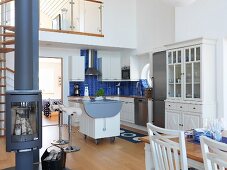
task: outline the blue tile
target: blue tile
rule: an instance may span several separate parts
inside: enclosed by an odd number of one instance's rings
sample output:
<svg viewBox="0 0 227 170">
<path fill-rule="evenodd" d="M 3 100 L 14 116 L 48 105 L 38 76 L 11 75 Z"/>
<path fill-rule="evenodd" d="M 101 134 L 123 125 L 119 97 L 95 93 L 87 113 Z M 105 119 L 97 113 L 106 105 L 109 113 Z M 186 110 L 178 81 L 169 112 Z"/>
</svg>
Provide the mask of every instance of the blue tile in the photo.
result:
<svg viewBox="0 0 227 170">
<path fill-rule="evenodd" d="M 84 87 L 87 86 L 88 86 L 89 90 L 89 95 L 94 96 L 97 90 L 98 90 L 101 88 L 103 88 L 105 92 L 105 95 L 117 95 L 117 88 L 116 86 L 119 82 L 103 82 L 98 80 L 97 77 L 98 76 L 85 76 L 85 81 L 83 82 L 78 82 L 70 81 L 69 84 L 69 95 L 73 95 L 74 93 L 74 85 L 75 83 L 79 85 L 80 89 L 80 93 L 82 97 L 84 94 Z M 137 81 L 123 81 L 125 82 L 120 82 L 120 92 L 121 95 L 136 95 L 136 87 Z M 88 66 L 88 50 L 86 49 L 84 49 L 80 51 L 81 56 L 85 56 L 85 68 L 89 67 Z M 140 84 L 142 91 L 143 93 L 144 91 L 144 90 L 147 86 L 147 81 L 145 80 L 140 80 Z M 95 65 L 97 69 L 98 60 L 97 59 L 97 51 L 95 51 Z"/>
</svg>

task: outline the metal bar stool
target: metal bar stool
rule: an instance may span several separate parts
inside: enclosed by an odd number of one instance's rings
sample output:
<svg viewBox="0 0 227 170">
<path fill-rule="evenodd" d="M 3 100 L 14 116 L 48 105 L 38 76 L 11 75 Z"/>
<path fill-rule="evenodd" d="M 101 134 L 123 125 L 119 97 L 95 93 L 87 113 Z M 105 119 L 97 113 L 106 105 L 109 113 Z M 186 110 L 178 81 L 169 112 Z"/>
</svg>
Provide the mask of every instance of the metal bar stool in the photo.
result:
<svg viewBox="0 0 227 170">
<path fill-rule="evenodd" d="M 65 107 L 62 105 L 51 105 L 51 110 L 56 111 L 54 110 L 58 110 L 59 114 L 58 115 L 58 119 L 59 135 L 59 139 L 57 140 L 52 141 L 51 144 L 54 145 L 64 145 L 69 143 L 70 142 L 64 139 L 62 139 L 62 135 L 63 119 L 63 114 L 62 107 Z"/>
<path fill-rule="evenodd" d="M 80 108 L 68 107 L 64 107 L 63 109 L 62 107 L 64 114 L 65 112 L 68 116 L 68 138 L 69 142 L 67 147 L 64 148 L 64 151 L 67 152 L 75 152 L 80 150 L 80 147 L 74 146 L 72 146 L 72 139 L 71 135 L 72 131 L 72 117 L 75 113 L 76 116 L 80 116 L 82 112 Z"/>
</svg>

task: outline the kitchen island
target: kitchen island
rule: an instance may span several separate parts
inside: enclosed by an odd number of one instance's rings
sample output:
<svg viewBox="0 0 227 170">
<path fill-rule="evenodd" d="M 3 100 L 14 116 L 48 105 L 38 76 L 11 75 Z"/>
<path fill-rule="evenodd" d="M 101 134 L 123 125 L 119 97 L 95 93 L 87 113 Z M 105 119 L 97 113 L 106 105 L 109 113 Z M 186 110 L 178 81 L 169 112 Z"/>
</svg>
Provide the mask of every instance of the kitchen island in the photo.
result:
<svg viewBox="0 0 227 170">
<path fill-rule="evenodd" d="M 95 139 L 97 145 L 99 143 L 99 139 L 103 138 L 107 138 L 110 137 L 112 143 L 113 141 L 114 143 L 115 137 L 120 135 L 120 113 L 122 105 L 122 101 L 110 100 L 82 100 L 80 103 L 80 107 L 82 110 L 82 114 L 80 120 L 80 127 L 79 129 L 82 134 L 84 134 L 85 138 L 88 136 L 94 139 Z"/>
</svg>

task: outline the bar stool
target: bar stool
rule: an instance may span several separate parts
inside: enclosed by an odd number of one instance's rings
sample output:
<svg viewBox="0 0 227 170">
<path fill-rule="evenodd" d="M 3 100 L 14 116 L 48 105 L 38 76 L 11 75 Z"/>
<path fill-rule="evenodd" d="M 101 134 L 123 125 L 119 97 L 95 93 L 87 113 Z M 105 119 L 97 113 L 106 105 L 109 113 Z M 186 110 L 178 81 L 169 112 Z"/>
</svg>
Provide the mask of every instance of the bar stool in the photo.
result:
<svg viewBox="0 0 227 170">
<path fill-rule="evenodd" d="M 59 113 L 58 115 L 58 119 L 59 135 L 59 139 L 57 140 L 52 141 L 51 144 L 54 145 L 64 145 L 69 143 L 69 141 L 62 139 L 62 135 L 63 119 L 63 114 L 62 107 L 64 107 L 64 105 L 51 105 L 51 111 L 56 111 L 57 109 Z"/>
<path fill-rule="evenodd" d="M 70 107 L 63 107 L 62 109 L 64 113 L 66 113 L 68 116 L 68 138 L 69 142 L 67 147 L 64 148 L 64 151 L 67 152 L 75 152 L 80 150 L 80 147 L 74 146 L 72 146 L 72 140 L 71 136 L 72 130 L 72 117 L 75 113 L 76 116 L 80 116 L 82 114 L 82 110 L 80 108 Z"/>
</svg>

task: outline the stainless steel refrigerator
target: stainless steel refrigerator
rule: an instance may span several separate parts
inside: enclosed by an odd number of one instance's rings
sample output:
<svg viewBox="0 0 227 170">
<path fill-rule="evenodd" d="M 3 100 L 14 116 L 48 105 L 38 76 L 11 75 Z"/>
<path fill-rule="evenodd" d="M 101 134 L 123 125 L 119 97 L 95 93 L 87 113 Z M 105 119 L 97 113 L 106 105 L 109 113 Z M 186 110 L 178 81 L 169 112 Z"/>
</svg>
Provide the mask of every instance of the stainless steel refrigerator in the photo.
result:
<svg viewBox="0 0 227 170">
<path fill-rule="evenodd" d="M 159 127 L 165 127 L 165 104 L 164 100 L 166 99 L 166 74 L 167 76 L 166 69 L 166 52 L 164 51 L 160 52 L 157 52 L 153 54 L 153 124 Z"/>
</svg>

